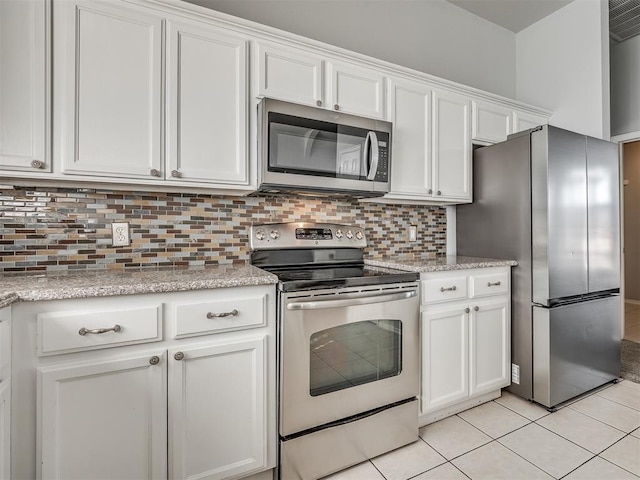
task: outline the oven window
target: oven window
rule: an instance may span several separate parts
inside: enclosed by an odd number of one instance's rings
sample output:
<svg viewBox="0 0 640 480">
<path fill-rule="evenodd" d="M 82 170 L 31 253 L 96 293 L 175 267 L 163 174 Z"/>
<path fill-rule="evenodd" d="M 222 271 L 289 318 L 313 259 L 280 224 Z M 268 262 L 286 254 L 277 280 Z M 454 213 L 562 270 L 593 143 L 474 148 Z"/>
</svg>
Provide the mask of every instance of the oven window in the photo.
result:
<svg viewBox="0 0 640 480">
<path fill-rule="evenodd" d="M 310 337 L 310 396 L 317 396 L 395 376 L 402 371 L 402 324 L 400 320 L 384 320 L 362 321 L 339 326 L 317 332 Z"/>
</svg>

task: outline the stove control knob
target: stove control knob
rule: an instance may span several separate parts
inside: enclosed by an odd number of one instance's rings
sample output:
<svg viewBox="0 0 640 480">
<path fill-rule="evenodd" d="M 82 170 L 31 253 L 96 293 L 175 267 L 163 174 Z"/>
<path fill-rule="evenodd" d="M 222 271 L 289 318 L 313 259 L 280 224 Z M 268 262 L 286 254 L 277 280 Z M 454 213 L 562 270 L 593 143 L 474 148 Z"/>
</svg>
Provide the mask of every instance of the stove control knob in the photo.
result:
<svg viewBox="0 0 640 480">
<path fill-rule="evenodd" d="M 276 230 L 271 230 L 269 234 L 269 235 L 271 239 L 276 240 L 280 237 L 280 232 Z"/>
<path fill-rule="evenodd" d="M 343 234 L 342 230 L 339 229 L 335 231 L 335 236 L 338 240 L 339 239 L 343 238 Z"/>
<path fill-rule="evenodd" d="M 355 233 L 356 239 L 361 240 L 362 240 L 364 236 L 362 232 L 360 231 L 356 231 L 356 235 Z"/>
<path fill-rule="evenodd" d="M 349 239 L 352 239 L 353 238 L 353 234 L 351 230 L 348 230 L 346 233 L 346 237 Z"/>
<path fill-rule="evenodd" d="M 255 234 L 256 239 L 261 241 L 265 239 L 266 237 L 266 233 L 264 230 L 260 229 L 256 231 Z"/>
</svg>

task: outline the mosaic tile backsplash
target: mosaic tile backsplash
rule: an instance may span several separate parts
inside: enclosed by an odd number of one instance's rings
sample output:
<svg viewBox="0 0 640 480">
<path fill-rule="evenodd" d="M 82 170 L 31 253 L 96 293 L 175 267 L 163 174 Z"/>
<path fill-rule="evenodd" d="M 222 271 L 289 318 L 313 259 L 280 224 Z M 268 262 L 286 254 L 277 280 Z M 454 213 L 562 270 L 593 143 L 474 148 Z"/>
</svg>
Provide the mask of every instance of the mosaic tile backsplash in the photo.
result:
<svg viewBox="0 0 640 480">
<path fill-rule="evenodd" d="M 222 197 L 209 195 L 133 192 L 114 192 L 101 190 L 40 188 L 34 189 L 0 190 L 0 271 L 11 272 L 138 268 L 142 267 L 195 266 L 246 262 L 249 258 L 248 229 L 252 224 L 301 221 L 314 222 L 328 222 L 357 225 L 364 229 L 369 243 L 365 253 L 372 259 L 392 256 L 430 258 L 446 253 L 446 215 L 443 207 L 362 203 L 354 199 L 284 195 L 261 197 Z M 111 247 L 111 226 L 112 222 L 130 222 L 131 245 L 127 247 Z M 409 242 L 407 238 L 408 225 L 417 225 L 418 242 Z"/>
</svg>

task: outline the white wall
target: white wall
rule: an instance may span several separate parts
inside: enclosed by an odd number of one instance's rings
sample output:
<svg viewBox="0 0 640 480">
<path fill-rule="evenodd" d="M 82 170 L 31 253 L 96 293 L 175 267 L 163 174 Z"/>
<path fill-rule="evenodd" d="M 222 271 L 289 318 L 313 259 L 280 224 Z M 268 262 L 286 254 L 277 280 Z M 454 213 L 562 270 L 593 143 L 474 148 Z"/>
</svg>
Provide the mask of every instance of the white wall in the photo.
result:
<svg viewBox="0 0 640 480">
<path fill-rule="evenodd" d="M 510 98 L 516 98 L 515 34 L 443 0 L 412 0 L 394 1 L 348 0 L 186 0 L 216 10 L 357 52 Z"/>
<path fill-rule="evenodd" d="M 577 0 L 516 34 L 516 99 L 554 111 L 550 121 L 553 125 L 604 139 L 610 139 L 609 66 L 608 14 L 607 2 L 599 0 Z"/>
<path fill-rule="evenodd" d="M 611 127 L 612 135 L 617 135 L 634 132 L 640 132 L 640 36 L 637 36 L 611 47 Z"/>
</svg>

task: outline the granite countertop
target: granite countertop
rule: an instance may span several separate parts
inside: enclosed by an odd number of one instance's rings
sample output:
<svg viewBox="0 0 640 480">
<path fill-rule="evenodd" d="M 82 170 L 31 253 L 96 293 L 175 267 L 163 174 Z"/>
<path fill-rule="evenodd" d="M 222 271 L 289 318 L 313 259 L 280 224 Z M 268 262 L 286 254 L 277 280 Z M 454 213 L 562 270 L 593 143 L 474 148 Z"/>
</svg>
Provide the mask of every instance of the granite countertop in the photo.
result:
<svg viewBox="0 0 640 480">
<path fill-rule="evenodd" d="M 365 260 L 365 264 L 373 266 L 416 272 L 420 273 L 425 272 L 435 272 L 461 270 L 467 269 L 496 267 L 507 266 L 516 266 L 517 262 L 513 260 L 495 259 L 478 257 L 458 256 L 444 256 L 435 258 L 426 259 L 410 257 L 405 259 L 401 258 L 390 258 Z"/>
<path fill-rule="evenodd" d="M 0 308 L 17 301 L 31 301 L 64 299 L 180 291 L 230 287 L 277 284 L 277 276 L 247 264 L 233 264 L 207 267 L 145 269 L 116 271 L 103 270 L 75 272 L 50 272 L 39 274 L 6 274 L 0 277 Z"/>
</svg>

